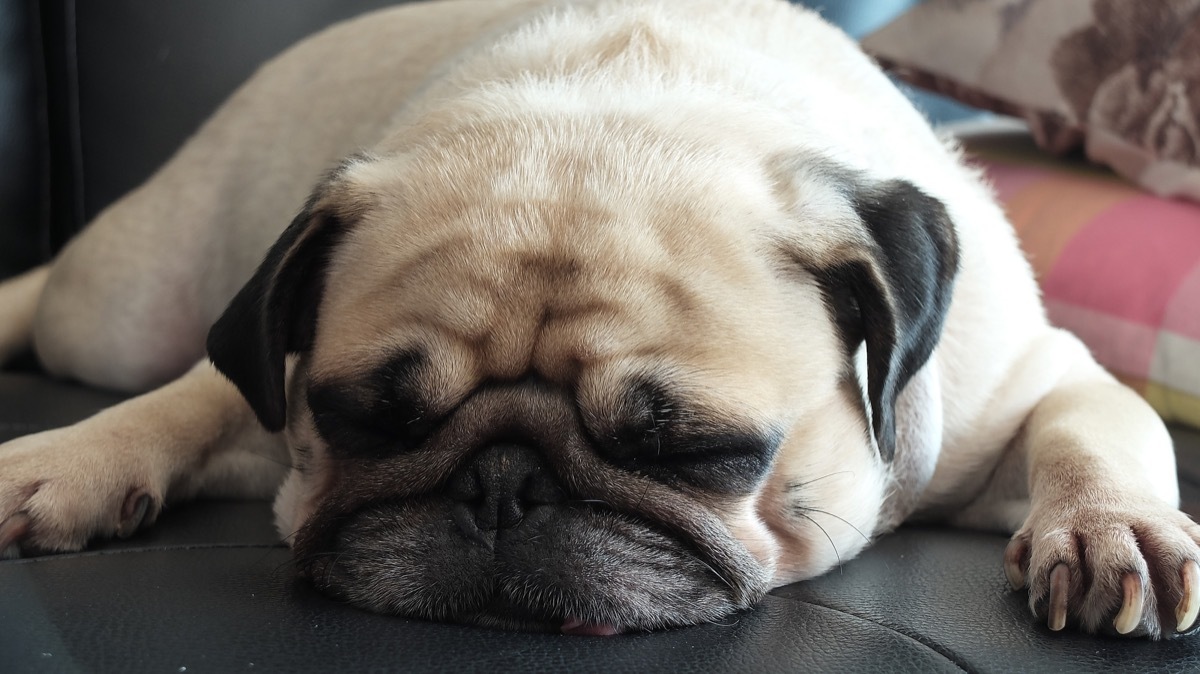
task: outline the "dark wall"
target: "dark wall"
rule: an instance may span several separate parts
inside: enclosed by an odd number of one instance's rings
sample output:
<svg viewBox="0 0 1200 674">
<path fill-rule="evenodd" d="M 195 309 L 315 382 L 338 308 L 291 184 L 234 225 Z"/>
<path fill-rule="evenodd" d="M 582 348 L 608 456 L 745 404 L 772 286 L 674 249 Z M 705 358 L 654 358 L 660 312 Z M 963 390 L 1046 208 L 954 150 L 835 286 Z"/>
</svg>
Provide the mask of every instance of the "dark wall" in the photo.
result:
<svg viewBox="0 0 1200 674">
<path fill-rule="evenodd" d="M 45 191 L 48 187 L 45 145 L 44 105 L 38 85 L 41 80 L 36 5 L 28 0 L 0 0 L 0 278 L 36 264 L 50 255 L 50 244 L 45 235 L 48 216 Z"/>
<path fill-rule="evenodd" d="M 310 33 L 336 21 L 399 1 L 389 0 L 0 0 L 0 278 L 45 260 L 103 208 L 150 175 L 258 64 Z M 852 2 L 804 1 L 857 37 L 879 26 L 918 0 L 856 0 Z"/>
</svg>

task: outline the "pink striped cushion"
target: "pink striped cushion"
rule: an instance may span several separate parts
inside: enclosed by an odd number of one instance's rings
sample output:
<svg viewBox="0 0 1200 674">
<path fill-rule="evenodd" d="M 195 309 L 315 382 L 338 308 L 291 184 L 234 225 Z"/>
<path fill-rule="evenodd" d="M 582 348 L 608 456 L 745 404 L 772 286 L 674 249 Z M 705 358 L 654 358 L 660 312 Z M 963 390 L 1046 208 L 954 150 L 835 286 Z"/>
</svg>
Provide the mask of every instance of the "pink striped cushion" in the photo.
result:
<svg viewBox="0 0 1200 674">
<path fill-rule="evenodd" d="M 983 167 L 1014 224 L 1039 279 L 1051 321 L 1080 335 L 1103 366 L 1143 394 L 1166 419 L 1200 426 L 1200 205 L 1148 195 L 1100 168 L 1041 155 L 1025 137 L 1007 134 L 972 138 L 966 144 L 971 160 Z"/>
</svg>

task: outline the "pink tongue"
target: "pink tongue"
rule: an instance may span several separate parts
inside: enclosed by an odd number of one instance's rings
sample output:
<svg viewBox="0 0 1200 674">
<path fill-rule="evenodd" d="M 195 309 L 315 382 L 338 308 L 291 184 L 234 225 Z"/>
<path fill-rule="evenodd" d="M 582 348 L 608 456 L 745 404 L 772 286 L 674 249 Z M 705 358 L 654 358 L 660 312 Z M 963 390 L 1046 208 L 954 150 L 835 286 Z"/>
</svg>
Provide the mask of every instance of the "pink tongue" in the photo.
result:
<svg viewBox="0 0 1200 674">
<path fill-rule="evenodd" d="M 571 635 L 584 636 L 611 636 L 620 634 L 620 630 L 614 625 L 602 623 L 593 623 L 573 618 L 568 618 L 564 622 L 561 628 L 562 633 Z"/>
</svg>

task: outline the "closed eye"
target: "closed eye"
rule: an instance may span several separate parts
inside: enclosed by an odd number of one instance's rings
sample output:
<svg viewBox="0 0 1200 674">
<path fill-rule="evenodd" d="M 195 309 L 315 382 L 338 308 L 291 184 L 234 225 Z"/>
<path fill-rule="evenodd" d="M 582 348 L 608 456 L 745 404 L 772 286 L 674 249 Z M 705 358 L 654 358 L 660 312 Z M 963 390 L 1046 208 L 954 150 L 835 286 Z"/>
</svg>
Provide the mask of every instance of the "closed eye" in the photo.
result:
<svg viewBox="0 0 1200 674">
<path fill-rule="evenodd" d="M 617 413 L 606 417 L 620 421 L 606 434 L 600 429 L 590 429 L 598 454 L 615 466 L 676 486 L 688 485 L 708 490 L 741 492 L 752 488 L 770 467 L 782 437 L 778 432 L 757 430 L 743 425 L 710 419 L 691 412 L 659 383 L 639 382 L 630 387 Z"/>
<path fill-rule="evenodd" d="M 345 392 L 329 387 L 314 387 L 309 390 L 308 399 L 316 429 L 329 445 L 333 454 L 364 457 L 385 455 L 417 447 L 425 441 L 436 427 L 438 420 L 426 416 L 416 404 L 406 401 L 384 400 L 359 403 Z"/>
<path fill-rule="evenodd" d="M 332 453 L 359 456 L 377 456 L 413 448 L 423 443 L 440 423 L 428 410 L 421 400 L 415 384 L 417 374 L 424 361 L 420 353 L 404 352 L 366 374 L 349 381 L 314 382 L 307 391 L 307 400 L 318 432 L 329 443 Z"/>
<path fill-rule="evenodd" d="M 649 454 L 660 454 L 663 448 L 662 437 L 675 420 L 676 408 L 662 386 L 649 382 L 641 381 L 630 386 L 617 409 L 605 417 L 613 423 L 611 429 L 593 429 L 597 445 L 605 456 L 613 460 L 627 460 Z"/>
</svg>

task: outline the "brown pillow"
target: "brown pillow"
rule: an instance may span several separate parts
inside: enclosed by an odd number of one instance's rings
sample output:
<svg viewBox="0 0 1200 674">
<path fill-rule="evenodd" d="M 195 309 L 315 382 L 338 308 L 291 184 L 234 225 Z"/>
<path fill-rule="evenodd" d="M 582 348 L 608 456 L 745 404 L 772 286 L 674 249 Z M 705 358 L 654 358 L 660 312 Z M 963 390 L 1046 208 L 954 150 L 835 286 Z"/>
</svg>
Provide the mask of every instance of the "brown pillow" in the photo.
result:
<svg viewBox="0 0 1200 674">
<path fill-rule="evenodd" d="M 1158 194 L 1200 200 L 1200 0 L 926 0 L 863 41 L 865 49 L 902 79 L 973 105 L 1026 119 L 1040 147 L 1061 154 L 1083 145 L 1090 159 L 1103 163 Z"/>
</svg>

